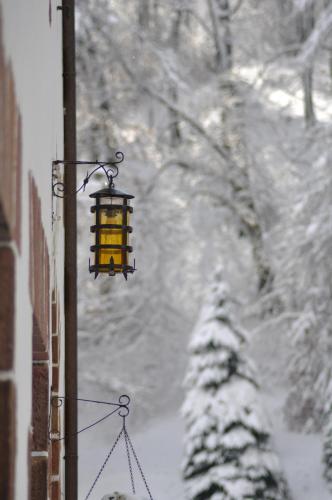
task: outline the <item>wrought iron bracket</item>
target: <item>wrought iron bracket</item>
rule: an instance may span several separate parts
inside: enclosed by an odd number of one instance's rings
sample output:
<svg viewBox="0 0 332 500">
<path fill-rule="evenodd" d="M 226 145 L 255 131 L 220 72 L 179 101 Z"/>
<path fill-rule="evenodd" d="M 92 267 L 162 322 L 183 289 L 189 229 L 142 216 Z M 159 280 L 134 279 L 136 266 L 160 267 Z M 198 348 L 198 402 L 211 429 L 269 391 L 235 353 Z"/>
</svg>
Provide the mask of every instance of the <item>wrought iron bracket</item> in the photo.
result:
<svg viewBox="0 0 332 500">
<path fill-rule="evenodd" d="M 113 180 L 118 174 L 118 165 L 124 161 L 124 154 L 120 150 L 115 153 L 115 161 L 86 161 L 82 160 L 78 161 L 62 160 L 54 160 L 52 163 L 53 170 L 52 175 L 52 192 L 54 197 L 63 198 L 68 195 L 75 195 L 82 191 L 85 191 L 86 186 L 93 175 L 99 171 L 101 171 L 105 174 L 108 183 L 110 187 L 114 187 Z M 77 166 L 81 165 L 96 166 L 90 173 L 88 170 L 81 186 L 79 186 L 77 190 L 71 193 L 66 193 L 64 182 L 58 180 L 55 170 L 57 165 L 61 165 L 66 166 L 73 165 Z"/>
<path fill-rule="evenodd" d="M 130 410 L 129 406 L 131 401 L 129 396 L 124 394 L 119 397 L 118 403 L 80 398 L 74 398 L 62 396 L 51 396 L 51 406 L 54 408 L 59 408 L 63 406 L 68 400 L 74 400 L 80 402 L 110 406 L 112 407 L 112 410 L 102 417 L 77 431 L 77 435 L 97 425 L 108 418 L 117 413 L 121 417 L 125 420 L 129 414 Z M 49 428 L 49 437 L 50 441 L 60 441 L 64 439 L 64 437 L 58 436 L 53 434 Z"/>
</svg>

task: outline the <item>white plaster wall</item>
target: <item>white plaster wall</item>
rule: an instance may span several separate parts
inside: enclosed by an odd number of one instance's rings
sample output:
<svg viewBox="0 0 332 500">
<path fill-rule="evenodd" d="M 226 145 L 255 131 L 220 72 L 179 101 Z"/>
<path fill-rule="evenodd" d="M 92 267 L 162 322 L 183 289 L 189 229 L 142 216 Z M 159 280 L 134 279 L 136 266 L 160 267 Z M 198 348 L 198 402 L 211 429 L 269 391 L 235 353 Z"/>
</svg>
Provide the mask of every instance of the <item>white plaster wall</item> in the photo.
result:
<svg viewBox="0 0 332 500">
<path fill-rule="evenodd" d="M 27 456 L 28 434 L 31 418 L 32 346 L 31 306 L 29 296 L 28 280 L 29 266 L 29 199 L 28 172 L 33 172 L 41 199 L 43 224 L 48 243 L 51 267 L 51 283 L 57 282 L 59 292 L 63 294 L 63 232 L 62 219 L 56 223 L 52 234 L 52 196 L 51 192 L 52 172 L 52 160 L 63 157 L 62 76 L 62 12 L 56 9 L 58 1 L 51 0 L 52 24 L 49 23 L 49 0 L 0 0 L 2 7 L 3 32 L 5 53 L 13 68 L 17 99 L 22 118 L 22 196 L 22 252 L 17 261 L 16 290 L 16 318 L 15 361 L 14 375 L 17 391 L 17 448 L 16 471 L 16 500 L 28 499 Z M 62 217 L 62 203 L 56 203 L 59 211 L 56 215 Z M 55 256 L 56 264 L 52 266 Z"/>
</svg>

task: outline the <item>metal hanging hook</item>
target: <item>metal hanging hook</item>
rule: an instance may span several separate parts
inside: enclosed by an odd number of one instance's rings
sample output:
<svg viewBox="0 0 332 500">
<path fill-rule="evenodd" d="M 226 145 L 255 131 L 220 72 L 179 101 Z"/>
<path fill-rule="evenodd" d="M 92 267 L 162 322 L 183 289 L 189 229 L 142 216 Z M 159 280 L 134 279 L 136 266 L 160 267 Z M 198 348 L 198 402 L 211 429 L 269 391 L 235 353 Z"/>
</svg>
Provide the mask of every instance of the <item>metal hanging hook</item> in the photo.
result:
<svg viewBox="0 0 332 500">
<path fill-rule="evenodd" d="M 74 398 L 59 396 L 51 396 L 51 406 L 55 408 L 60 408 L 67 400 L 72 399 L 82 402 L 110 406 L 115 407 L 108 414 L 94 422 L 79 430 L 77 433 L 78 434 L 95 426 L 116 413 L 122 418 L 122 427 L 101 466 L 98 471 L 94 480 L 85 498 L 85 500 L 89 499 L 109 460 L 121 438 L 123 438 L 126 452 L 132 492 L 135 494 L 136 490 L 133 465 L 135 464 L 143 482 L 149 497 L 149 500 L 153 500 L 152 494 L 148 483 L 128 432 L 126 424 L 126 418 L 128 417 L 130 410 L 129 406 L 131 401 L 130 397 L 124 394 L 119 397 L 118 402 L 113 402 L 94 400 L 82 398 Z M 63 437 L 54 437 L 49 429 L 50 440 L 57 441 L 64 439 Z"/>
<path fill-rule="evenodd" d="M 125 419 L 129 414 L 130 412 L 129 407 L 130 401 L 130 397 L 127 395 L 121 395 L 119 398 L 119 404 L 120 408 L 118 414 Z"/>
</svg>

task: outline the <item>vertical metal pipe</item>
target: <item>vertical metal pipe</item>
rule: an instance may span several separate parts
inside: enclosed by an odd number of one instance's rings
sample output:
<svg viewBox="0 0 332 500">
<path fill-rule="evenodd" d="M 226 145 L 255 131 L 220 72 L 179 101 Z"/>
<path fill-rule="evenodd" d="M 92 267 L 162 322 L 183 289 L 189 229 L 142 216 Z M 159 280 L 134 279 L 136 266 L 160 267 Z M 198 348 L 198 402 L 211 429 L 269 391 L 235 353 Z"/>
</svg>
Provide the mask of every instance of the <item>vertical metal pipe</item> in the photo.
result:
<svg viewBox="0 0 332 500">
<path fill-rule="evenodd" d="M 65 264 L 64 268 L 65 296 L 65 394 L 66 398 L 65 405 L 65 500 L 77 500 L 78 473 L 77 430 L 77 302 L 77 231 L 76 196 L 69 196 L 64 197 Z M 63 91 L 64 113 L 64 160 L 76 161 L 76 89 L 75 66 L 75 0 L 62 0 L 63 38 Z M 64 169 L 64 180 L 66 192 L 71 194 L 76 188 L 76 165 L 66 165 Z"/>
</svg>

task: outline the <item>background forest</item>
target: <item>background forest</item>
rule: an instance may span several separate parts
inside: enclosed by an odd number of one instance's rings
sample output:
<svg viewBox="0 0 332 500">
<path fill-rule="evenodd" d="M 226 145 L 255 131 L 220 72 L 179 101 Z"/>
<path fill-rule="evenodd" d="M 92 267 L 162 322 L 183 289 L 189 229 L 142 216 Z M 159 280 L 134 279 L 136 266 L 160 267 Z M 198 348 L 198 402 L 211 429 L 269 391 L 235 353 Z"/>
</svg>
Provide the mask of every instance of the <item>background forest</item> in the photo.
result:
<svg viewBox="0 0 332 500">
<path fill-rule="evenodd" d="M 132 398 L 131 426 L 136 431 L 156 499 L 220 500 L 263 499 L 325 500 L 332 497 L 332 392 L 331 369 L 332 339 L 332 262 L 328 252 L 332 249 L 331 103 L 332 81 L 332 4 L 331 0 L 131 0 L 79 0 L 77 22 L 79 157 L 110 160 L 118 149 L 126 154 L 115 186 L 135 195 L 133 244 L 138 271 L 125 282 L 122 277 L 91 280 L 86 270 L 89 244 L 86 228 L 87 200 L 79 199 L 80 224 L 79 245 L 80 394 L 112 398 L 127 392 Z M 96 441 L 85 441 L 90 447 L 90 458 L 82 462 L 82 486 L 92 461 L 96 471 L 104 455 Z M 106 477 L 99 492 L 117 489 L 116 480 Z M 111 440 L 112 424 L 100 429 L 100 441 Z"/>
</svg>

